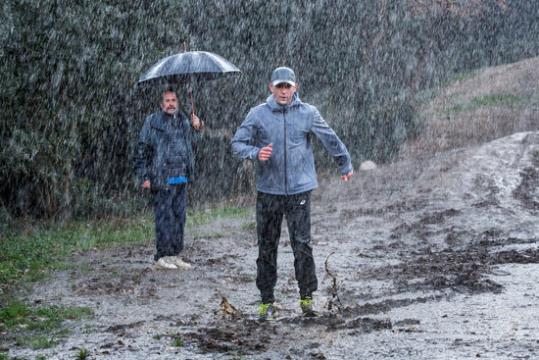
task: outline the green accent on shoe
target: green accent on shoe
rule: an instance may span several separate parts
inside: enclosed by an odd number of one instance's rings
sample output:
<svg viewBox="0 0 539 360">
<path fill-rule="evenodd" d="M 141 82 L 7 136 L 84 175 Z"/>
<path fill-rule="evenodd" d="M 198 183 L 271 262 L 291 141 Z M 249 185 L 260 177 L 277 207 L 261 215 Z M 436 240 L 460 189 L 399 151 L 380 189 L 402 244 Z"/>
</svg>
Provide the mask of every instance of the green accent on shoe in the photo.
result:
<svg viewBox="0 0 539 360">
<path fill-rule="evenodd" d="M 274 312 L 274 308 L 273 303 L 260 303 L 258 309 L 259 320 L 267 320 L 273 318 Z"/>
<path fill-rule="evenodd" d="M 300 300 L 300 307 L 304 316 L 307 317 L 315 317 L 318 315 L 313 309 L 314 303 L 313 299 L 309 297 L 306 297 Z"/>
<path fill-rule="evenodd" d="M 308 297 L 307 297 L 300 300 L 300 306 L 302 310 L 307 308 L 312 309 L 314 302 L 312 298 Z"/>
</svg>

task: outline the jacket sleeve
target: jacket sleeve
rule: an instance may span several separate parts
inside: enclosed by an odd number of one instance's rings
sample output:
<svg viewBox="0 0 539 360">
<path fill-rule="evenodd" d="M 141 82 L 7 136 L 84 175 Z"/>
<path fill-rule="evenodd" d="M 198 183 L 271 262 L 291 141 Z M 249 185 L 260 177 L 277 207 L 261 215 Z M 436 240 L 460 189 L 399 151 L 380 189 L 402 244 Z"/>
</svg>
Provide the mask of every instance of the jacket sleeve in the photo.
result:
<svg viewBox="0 0 539 360">
<path fill-rule="evenodd" d="M 150 170 L 150 162 L 152 158 L 153 154 L 153 147 L 150 141 L 150 128 L 151 116 L 148 116 L 145 121 L 139 135 L 134 162 L 135 171 L 138 178 L 142 181 L 150 179 L 149 168 Z"/>
<path fill-rule="evenodd" d="M 233 155 L 240 159 L 245 159 L 256 160 L 258 156 L 260 149 L 253 145 L 255 141 L 256 137 L 256 119 L 254 115 L 252 109 L 248 114 L 243 122 L 237 130 L 234 136 L 231 141 Z"/>
<path fill-rule="evenodd" d="M 313 121 L 311 130 L 320 141 L 328 153 L 335 158 L 340 168 L 341 176 L 353 171 L 353 168 L 350 155 L 346 147 L 334 131 L 326 122 L 322 117 L 317 109 L 313 109 Z"/>
</svg>

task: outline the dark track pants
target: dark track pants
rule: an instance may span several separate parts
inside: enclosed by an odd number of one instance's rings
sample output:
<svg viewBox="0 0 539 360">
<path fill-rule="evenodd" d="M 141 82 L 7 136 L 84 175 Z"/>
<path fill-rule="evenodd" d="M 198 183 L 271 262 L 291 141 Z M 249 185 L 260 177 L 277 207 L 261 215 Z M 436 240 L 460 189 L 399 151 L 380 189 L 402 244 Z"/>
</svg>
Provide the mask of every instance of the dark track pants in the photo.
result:
<svg viewBox="0 0 539 360">
<path fill-rule="evenodd" d="M 298 282 L 301 298 L 309 296 L 317 289 L 317 281 L 311 244 L 310 227 L 310 191 L 293 195 L 274 195 L 258 192 L 257 197 L 256 214 L 259 255 L 257 261 L 257 275 L 256 284 L 261 293 L 262 302 L 267 303 L 274 301 L 274 289 L 277 278 L 277 253 L 283 216 L 286 216 L 291 244 L 294 256 L 295 277 Z"/>
<path fill-rule="evenodd" d="M 168 186 L 168 189 L 159 190 L 154 195 L 154 208 L 156 236 L 156 253 L 154 257 L 155 261 L 164 256 L 174 256 L 179 254 L 183 248 L 184 228 L 186 217 L 187 195 L 187 184 Z"/>
</svg>

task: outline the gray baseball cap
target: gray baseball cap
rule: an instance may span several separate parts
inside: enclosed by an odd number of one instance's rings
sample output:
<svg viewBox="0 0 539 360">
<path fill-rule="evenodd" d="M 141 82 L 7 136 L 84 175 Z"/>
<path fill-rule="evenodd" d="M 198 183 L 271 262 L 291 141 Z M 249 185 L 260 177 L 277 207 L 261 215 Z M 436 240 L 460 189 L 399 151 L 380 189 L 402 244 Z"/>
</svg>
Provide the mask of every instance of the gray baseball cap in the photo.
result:
<svg viewBox="0 0 539 360">
<path fill-rule="evenodd" d="M 296 84 L 296 79 L 295 74 L 293 70 L 287 67 L 277 67 L 273 72 L 271 78 L 271 82 L 273 86 L 275 86 L 281 83 L 287 83 L 293 86 L 297 85 Z"/>
</svg>

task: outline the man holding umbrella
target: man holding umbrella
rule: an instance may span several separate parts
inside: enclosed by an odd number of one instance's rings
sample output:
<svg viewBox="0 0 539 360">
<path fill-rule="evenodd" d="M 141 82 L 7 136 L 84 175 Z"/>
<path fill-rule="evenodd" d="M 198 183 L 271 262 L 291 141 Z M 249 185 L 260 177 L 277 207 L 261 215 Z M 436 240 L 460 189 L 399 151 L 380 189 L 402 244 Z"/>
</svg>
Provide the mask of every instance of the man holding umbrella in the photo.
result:
<svg viewBox="0 0 539 360">
<path fill-rule="evenodd" d="M 340 168 L 341 179 L 346 182 L 353 174 L 351 158 L 345 146 L 324 120 L 314 106 L 304 103 L 299 99 L 295 74 L 289 67 L 279 67 L 273 71 L 269 88 L 271 94 L 264 103 L 252 108 L 232 139 L 232 149 L 234 154 L 242 159 L 249 159 L 256 162 L 257 179 L 256 184 L 257 192 L 256 215 L 259 252 L 257 263 L 257 273 L 256 284 L 261 294 L 261 303 L 259 307 L 259 316 L 262 321 L 271 317 L 274 310 L 274 289 L 277 278 L 277 252 L 283 216 L 286 216 L 294 258 L 295 275 L 298 282 L 300 297 L 300 306 L 304 316 L 314 316 L 312 293 L 317 289 L 317 281 L 311 244 L 310 221 L 310 194 L 317 184 L 311 140 L 312 135 L 316 136 L 325 148 L 336 160 Z"/>
<path fill-rule="evenodd" d="M 203 128 L 204 124 L 193 112 L 190 117 L 179 108 L 177 95 L 171 88 L 162 92 L 160 102 L 160 111 L 153 113 L 146 118 L 139 136 L 135 165 L 136 171 L 144 189 L 150 189 L 154 197 L 154 205 L 156 236 L 156 253 L 154 257 L 158 269 L 188 269 L 192 266 L 180 258 L 179 254 L 183 249 L 184 227 L 186 218 L 187 190 L 188 183 L 193 179 L 195 160 L 193 148 L 193 143 L 198 136 L 197 132 Z"/>
<path fill-rule="evenodd" d="M 189 96 L 191 104 L 191 117 L 179 109 L 176 93 L 170 89 L 163 91 L 160 102 L 161 110 L 147 117 L 140 133 L 136 159 L 136 170 L 144 188 L 151 189 L 155 196 L 156 248 L 156 267 L 166 269 L 188 268 L 192 266 L 178 257 L 183 248 L 183 240 L 187 197 L 186 192 L 187 185 L 194 177 L 194 165 L 193 142 L 205 124 L 195 115 L 195 106 L 190 85 Z M 239 69 L 227 60 L 216 54 L 204 51 L 188 51 L 165 57 L 153 65 L 139 77 L 138 85 L 189 84 L 194 79 L 212 80 L 227 74 L 239 73 Z"/>
</svg>

